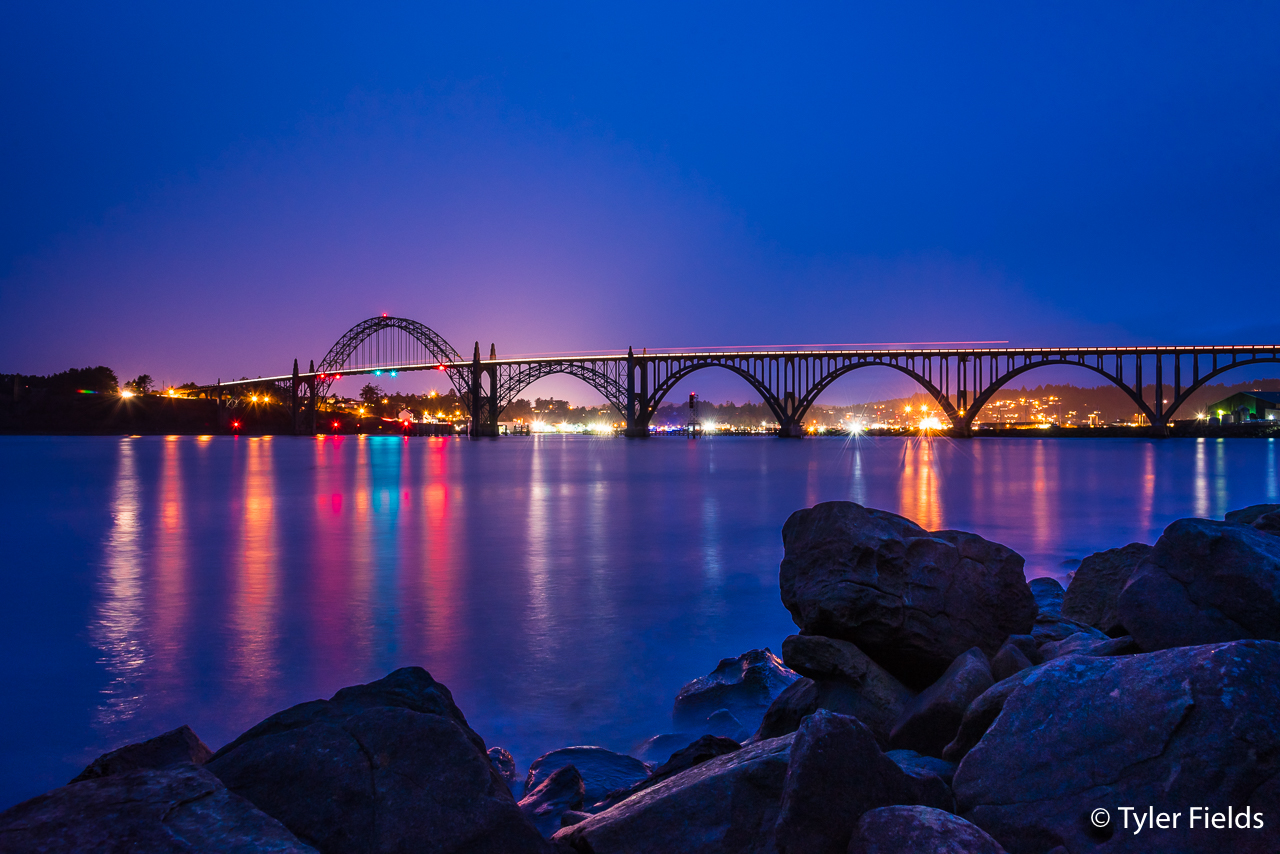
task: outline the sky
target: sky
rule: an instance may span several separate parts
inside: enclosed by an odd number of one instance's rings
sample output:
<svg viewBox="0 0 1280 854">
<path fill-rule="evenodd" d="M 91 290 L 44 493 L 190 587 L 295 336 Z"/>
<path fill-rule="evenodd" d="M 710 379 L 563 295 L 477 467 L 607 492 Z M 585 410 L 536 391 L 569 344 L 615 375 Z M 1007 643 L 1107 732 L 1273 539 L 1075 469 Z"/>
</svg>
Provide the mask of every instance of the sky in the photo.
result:
<svg viewBox="0 0 1280 854">
<path fill-rule="evenodd" d="M 41 373 L 106 363 L 123 378 L 146 371 L 165 384 L 280 373 L 322 355 L 353 324 L 383 312 L 424 322 L 466 353 L 494 342 L 499 355 L 673 347 L 992 340 L 1044 346 L 1276 342 L 1280 326 L 1280 4 L 1060 3 L 945 4 L 205 4 L 3 4 L 0 8 L 0 296 L 7 322 L 0 344 L 0 372 Z M 833 399 L 911 391 L 908 380 L 888 370 L 834 387 Z M 749 399 L 747 384 L 725 372 L 696 379 L 709 399 Z M 599 397 L 576 379 L 545 380 L 532 390 L 592 403 Z"/>
</svg>

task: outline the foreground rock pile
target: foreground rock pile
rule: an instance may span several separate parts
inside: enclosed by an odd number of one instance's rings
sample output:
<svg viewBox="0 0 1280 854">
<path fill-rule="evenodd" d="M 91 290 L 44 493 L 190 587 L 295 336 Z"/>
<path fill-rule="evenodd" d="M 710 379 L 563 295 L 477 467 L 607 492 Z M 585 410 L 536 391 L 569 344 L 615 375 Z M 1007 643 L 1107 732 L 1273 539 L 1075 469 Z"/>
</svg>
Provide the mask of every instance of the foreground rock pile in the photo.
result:
<svg viewBox="0 0 1280 854">
<path fill-rule="evenodd" d="M 275 714 L 214 753 L 186 728 L 102 756 L 70 784 L 0 813 L 0 851 L 508 852 L 793 854 L 1181 852 L 1280 852 L 1280 506 L 1249 507 L 1220 522 L 1192 519 L 1172 523 L 1154 546 L 1133 544 L 1087 557 L 1065 590 L 1051 578 L 1025 582 L 1020 555 L 965 531 L 928 532 L 900 516 L 836 501 L 793 514 L 783 529 L 782 599 L 800 630 L 777 646 L 730 658 L 680 691 L 673 706 L 673 731 L 653 737 L 628 756 L 598 747 L 566 747 L 538 758 L 521 779 L 511 755 L 473 733 L 445 687 L 417 667 Z M 1152 824 L 1157 813 L 1180 816 L 1173 826 Z"/>
</svg>

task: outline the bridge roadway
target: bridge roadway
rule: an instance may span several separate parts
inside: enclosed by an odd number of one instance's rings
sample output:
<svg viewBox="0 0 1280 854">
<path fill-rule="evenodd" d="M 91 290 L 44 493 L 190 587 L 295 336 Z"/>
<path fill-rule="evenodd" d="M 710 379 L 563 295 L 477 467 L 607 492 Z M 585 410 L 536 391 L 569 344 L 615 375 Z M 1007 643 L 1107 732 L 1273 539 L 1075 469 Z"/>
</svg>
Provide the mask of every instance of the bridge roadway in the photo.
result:
<svg viewBox="0 0 1280 854">
<path fill-rule="evenodd" d="M 968 434 L 978 413 L 999 389 L 1017 376 L 1037 368 L 1071 366 L 1097 373 L 1124 391 L 1153 426 L 1164 427 L 1195 390 L 1226 371 L 1253 364 L 1280 363 L 1280 345 L 1027 348 L 949 348 L 929 347 L 834 349 L 773 349 L 728 351 L 585 354 L 498 358 L 493 344 L 488 359 L 482 359 L 478 341 L 468 361 L 435 332 L 415 321 L 382 315 L 357 324 L 336 343 L 321 362 L 300 373 L 296 360 L 291 374 L 211 384 L 197 389 L 223 401 L 266 386 L 278 387 L 291 402 L 299 432 L 315 432 L 315 404 L 341 376 L 443 370 L 470 410 L 472 435 L 496 435 L 500 413 L 532 382 L 554 374 L 573 374 L 593 387 L 626 418 L 626 436 L 648 436 L 650 420 L 667 394 L 683 379 L 698 371 L 714 367 L 737 373 L 762 397 L 780 425 L 780 436 L 803 436 L 805 416 L 824 390 L 840 377 L 862 367 L 888 367 L 911 377 L 936 401 L 958 435 Z"/>
</svg>

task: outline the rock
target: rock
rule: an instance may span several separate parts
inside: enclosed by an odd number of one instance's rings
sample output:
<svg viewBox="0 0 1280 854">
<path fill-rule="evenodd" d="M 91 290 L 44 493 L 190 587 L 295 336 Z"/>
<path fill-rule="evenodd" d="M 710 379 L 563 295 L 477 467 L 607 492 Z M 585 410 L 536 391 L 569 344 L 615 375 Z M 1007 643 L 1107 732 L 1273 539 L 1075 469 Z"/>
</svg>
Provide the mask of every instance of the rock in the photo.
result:
<svg viewBox="0 0 1280 854">
<path fill-rule="evenodd" d="M 1252 527 L 1266 534 L 1276 536 L 1280 536 L 1280 509 L 1266 514 L 1260 517 L 1253 522 Z"/>
<path fill-rule="evenodd" d="M 1011 635 L 1005 643 L 1015 646 L 1027 659 L 1033 666 L 1043 662 L 1039 651 L 1039 645 L 1033 635 L 1029 634 L 1021 634 L 1017 635 Z"/>
<path fill-rule="evenodd" d="M 793 513 L 782 529 L 785 552 L 780 571 L 782 601 L 803 633 L 850 641 L 910 688 L 923 688 L 937 679 L 956 656 L 975 646 L 993 655 L 1010 634 L 1029 632 L 1037 611 L 1023 574 L 1023 559 L 1012 550 L 969 533 L 952 531 L 928 532 L 903 517 L 847 502 L 827 502 Z"/>
<path fill-rule="evenodd" d="M 795 732 L 803 718 L 811 714 L 819 708 L 820 689 L 816 681 L 803 676 L 782 692 L 769 707 L 752 741 L 766 740 L 783 736 Z"/>
<path fill-rule="evenodd" d="M 792 635 L 785 640 L 782 647 L 784 662 L 794 671 L 821 681 L 834 681 L 847 683 L 851 690 L 839 711 L 856 717 L 875 732 L 879 741 L 885 744 L 889 733 L 905 707 L 914 697 L 914 693 L 872 660 L 852 643 L 818 636 Z"/>
<path fill-rule="evenodd" d="M 115 771 L 56 789 L 17 805 L 0 814 L 0 850 L 57 854 L 149 852 L 208 852 L 212 854 L 247 854 L 276 851 L 280 854 L 314 854 L 315 850 L 301 842 L 283 825 L 228 790 L 212 773 L 190 764 L 178 764 L 159 770 L 148 769 Z"/>
<path fill-rule="evenodd" d="M 1018 647 L 1006 642 L 991 661 L 991 671 L 993 680 L 998 682 L 1032 666 L 1031 663 Z"/>
<path fill-rule="evenodd" d="M 886 755 L 894 761 L 909 774 L 920 771 L 936 775 L 940 779 L 949 786 L 956 768 L 956 763 L 933 757 L 923 755 L 911 750 L 900 749 L 887 751 Z"/>
<path fill-rule="evenodd" d="M 1193 804 L 1263 813 L 1270 820 L 1280 812 L 1280 643 L 1252 640 L 1109 658 L 1066 657 L 1045 664 L 1009 696 L 999 717 L 959 765 L 953 782 L 960 813 L 1015 854 L 1040 854 L 1058 845 L 1075 852 L 1094 851 L 1120 824 L 1119 806 L 1162 805 L 1184 812 L 1181 830 L 1161 830 L 1159 837 L 1117 835 L 1107 851 L 1274 852 L 1275 832 L 1186 829 L 1187 811 Z M 1112 811 L 1112 828 L 1092 832 L 1089 815 L 1098 806 Z"/>
<path fill-rule="evenodd" d="M 599 747 L 589 746 L 578 746 L 559 749 L 543 755 L 532 763 L 524 784 L 524 791 L 527 796 L 554 772 L 570 763 L 575 766 L 585 784 L 584 803 L 589 806 L 602 800 L 611 792 L 629 787 L 649 777 L 650 769 L 640 760 Z"/>
<path fill-rule="evenodd" d="M 701 734 L 707 732 L 707 719 L 721 709 L 728 710 L 749 732 L 758 728 L 765 713 L 776 697 L 799 677 L 768 649 L 750 651 L 735 658 L 724 658 L 710 675 L 691 681 L 680 690 L 674 702 L 673 721 L 677 729 Z"/>
<path fill-rule="evenodd" d="M 974 825 L 944 811 L 923 806 L 887 806 L 866 812 L 860 820 L 847 850 L 848 854 L 919 854 L 924 851 L 933 854 L 1006 854 L 1005 850 L 990 836 Z"/>
<path fill-rule="evenodd" d="M 1280 539 L 1243 525 L 1199 519 L 1181 519 L 1168 526 L 1149 555 L 1134 572 L 1118 599 L 1119 618 L 1138 644 L 1147 651 L 1251 638 L 1280 640 Z"/>
<path fill-rule="evenodd" d="M 564 765 L 553 772 L 519 802 L 519 808 L 542 835 L 549 838 L 562 827 L 562 817 L 566 811 L 579 809 L 583 804 L 585 788 L 582 777 L 573 765 Z"/>
<path fill-rule="evenodd" d="M 1225 522 L 1243 525 L 1252 525 L 1263 516 L 1280 510 L 1280 504 L 1257 504 L 1225 513 Z"/>
<path fill-rule="evenodd" d="M 699 764 L 740 749 L 742 744 L 728 738 L 705 735 L 673 754 L 667 761 L 657 768 L 645 779 L 627 788 L 612 792 L 593 807 L 593 813 L 609 808 L 636 793 Z"/>
<path fill-rule="evenodd" d="M 1054 616 L 1061 616 L 1065 591 L 1060 582 L 1050 577 L 1039 577 L 1028 581 L 1028 586 L 1032 593 L 1039 614 L 1048 614 Z"/>
<path fill-rule="evenodd" d="M 202 765 L 212 757 L 213 753 L 188 726 L 184 725 L 179 728 L 142 742 L 125 746 L 104 754 L 93 761 L 71 783 L 143 769 L 159 769 L 178 763 Z"/>
<path fill-rule="evenodd" d="M 327 854 L 413 849 L 429 838 L 435 852 L 542 852 L 548 845 L 524 816 L 489 758 L 483 740 L 470 729 L 448 691 L 420 667 L 401 668 L 377 682 L 341 689 L 331 700 L 306 702 L 267 718 L 216 753 L 206 766 L 230 788 L 288 827 L 296 836 Z"/>
<path fill-rule="evenodd" d="M 778 854 L 842 854 L 861 815 L 870 809 L 891 804 L 918 803 L 923 793 L 922 779 L 906 773 L 898 764 L 883 754 L 869 730 L 855 718 L 821 710 L 805 720 L 795 735 L 776 828 Z M 932 793 L 935 797 L 946 788 L 936 776 L 928 774 L 940 788 Z"/>
<path fill-rule="evenodd" d="M 939 680 L 908 705 L 891 734 L 890 745 L 896 749 L 907 748 L 926 755 L 941 757 L 946 746 L 956 735 L 966 710 L 975 699 L 994 684 L 987 660 L 980 649 L 974 648 L 958 657 Z"/>
<path fill-rule="evenodd" d="M 707 718 L 705 726 L 707 734 L 739 741 L 746 739 L 750 734 L 738 719 L 727 709 L 720 709 Z"/>
<path fill-rule="evenodd" d="M 561 817 L 562 827 L 569 827 L 579 823 L 591 817 L 591 813 L 573 810 L 566 810 Z"/>
<path fill-rule="evenodd" d="M 677 751 L 688 745 L 699 737 L 696 733 L 668 733 L 653 736 L 635 747 L 629 754 L 650 766 L 655 766 L 663 764 Z"/>
<path fill-rule="evenodd" d="M 1108 635 L 1125 634 L 1116 607 L 1118 596 L 1139 563 L 1151 553 L 1152 547 L 1142 543 L 1132 543 L 1123 547 L 1095 553 L 1084 559 L 1067 589 L 1061 606 L 1061 616 L 1096 628 Z"/>
<path fill-rule="evenodd" d="M 1048 613 L 1042 613 L 1036 618 L 1032 631 L 1032 636 L 1042 650 L 1045 644 L 1059 641 L 1076 634 L 1099 640 L 1105 640 L 1108 636 L 1099 630 L 1080 622 Z"/>
<path fill-rule="evenodd" d="M 1071 635 L 1060 641 L 1046 643 L 1041 649 L 1043 660 L 1048 661 L 1070 654 L 1078 654 L 1098 657 L 1134 654 L 1142 651 L 1130 636 L 1106 639 L 1102 639 L 1081 633 Z"/>
<path fill-rule="evenodd" d="M 513 791 L 518 782 L 518 776 L 513 756 L 505 749 L 498 746 L 488 749 L 487 754 L 494 769 Z"/>
<path fill-rule="evenodd" d="M 700 764 L 644 790 L 609 809 L 557 833 L 553 839 L 575 851 L 597 854 L 621 854 L 625 852 L 670 852 L 674 854 L 776 854 L 774 831 L 794 735 L 754 743 L 736 751 Z"/>
<path fill-rule="evenodd" d="M 966 709 L 955 738 L 942 751 L 943 760 L 958 764 L 963 758 L 980 740 L 1001 712 L 1009 696 L 1026 681 L 1039 666 L 1016 674 L 998 682 L 978 696 Z"/>
</svg>

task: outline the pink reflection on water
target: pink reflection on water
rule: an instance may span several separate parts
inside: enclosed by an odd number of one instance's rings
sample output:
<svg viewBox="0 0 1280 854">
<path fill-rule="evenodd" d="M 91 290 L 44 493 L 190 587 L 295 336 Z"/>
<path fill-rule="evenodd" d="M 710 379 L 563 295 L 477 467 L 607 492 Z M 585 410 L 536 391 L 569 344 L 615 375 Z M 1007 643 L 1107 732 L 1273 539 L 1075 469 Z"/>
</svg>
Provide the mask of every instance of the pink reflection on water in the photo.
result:
<svg viewBox="0 0 1280 854">
<path fill-rule="evenodd" d="M 347 440 L 338 435 L 317 440 L 314 447 L 317 501 L 313 539 L 314 549 L 312 563 L 314 570 L 309 586 L 309 619 L 311 643 L 315 654 L 313 658 L 326 673 L 348 673 L 351 669 L 348 619 L 349 579 L 345 558 L 348 537 L 343 508 L 344 475 L 348 472 L 343 462 L 344 444 Z M 324 674 L 318 674 L 320 682 L 324 682 Z"/>
<path fill-rule="evenodd" d="M 269 438 L 240 439 L 237 448 L 243 456 L 239 528 L 232 571 L 234 582 L 231 625 L 233 640 L 230 663 L 238 687 L 247 697 L 258 698 L 264 695 L 278 675 L 277 648 L 278 552 L 272 444 Z"/>
<path fill-rule="evenodd" d="M 170 436 L 163 443 L 157 520 L 155 536 L 150 635 L 154 652 L 154 677 L 161 686 L 181 685 L 186 681 L 185 662 L 189 615 L 188 578 L 190 572 L 189 537 L 184 499 L 184 483 L 181 454 L 184 442 L 180 437 Z"/>
<path fill-rule="evenodd" d="M 932 439 L 923 438 L 905 442 L 899 497 L 899 514 L 916 522 L 928 531 L 943 530 L 944 518 L 939 492 L 940 486 L 938 473 L 935 468 L 935 453 Z"/>
</svg>

